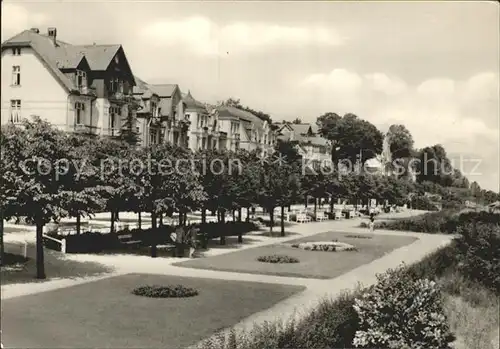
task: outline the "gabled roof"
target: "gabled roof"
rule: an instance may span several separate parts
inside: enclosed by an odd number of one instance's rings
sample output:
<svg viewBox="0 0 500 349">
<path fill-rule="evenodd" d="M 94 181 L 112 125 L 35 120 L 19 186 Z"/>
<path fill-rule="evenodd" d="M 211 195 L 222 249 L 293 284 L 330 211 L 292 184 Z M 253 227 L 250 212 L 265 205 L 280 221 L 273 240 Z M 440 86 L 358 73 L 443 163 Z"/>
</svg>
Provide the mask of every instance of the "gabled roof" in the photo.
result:
<svg viewBox="0 0 500 349">
<path fill-rule="evenodd" d="M 219 113 L 219 117 L 235 117 L 242 120 L 250 122 L 255 123 L 260 126 L 262 126 L 264 121 L 255 115 L 247 111 L 242 110 L 238 108 L 230 106 L 223 106 L 218 108 Z"/>
<path fill-rule="evenodd" d="M 60 71 L 59 64 L 63 65 L 74 65 L 77 57 L 70 58 L 66 56 L 67 54 L 66 46 L 70 46 L 67 43 L 57 40 L 55 46 L 53 39 L 45 35 L 39 34 L 31 30 L 26 30 L 3 42 L 2 45 L 2 51 L 7 48 L 21 46 L 31 47 L 42 62 L 61 84 L 69 91 L 75 90 L 76 88 L 73 83 L 65 74 Z"/>
<path fill-rule="evenodd" d="M 186 110 L 191 110 L 189 109 L 196 110 L 207 111 L 205 104 L 201 102 L 194 99 L 191 94 L 189 90 L 187 94 L 182 93 L 182 99 L 186 106 Z"/>
<path fill-rule="evenodd" d="M 135 83 L 136 84 L 133 88 L 133 94 L 136 95 L 141 95 L 141 97 L 146 99 L 150 98 L 153 94 L 153 92 L 147 83 L 141 79 L 134 75 Z"/>
<path fill-rule="evenodd" d="M 59 40 L 55 40 L 47 35 L 41 34 L 31 30 L 25 30 L 2 43 L 2 52 L 5 48 L 22 46 L 31 47 L 36 54 L 47 68 L 65 88 L 69 91 L 77 90 L 76 86 L 60 69 L 75 69 L 85 59 L 91 70 L 106 70 L 113 58 L 121 47 L 121 45 L 72 45 Z"/>
<path fill-rule="evenodd" d="M 92 70 L 101 71 L 105 71 L 118 51 L 121 47 L 121 45 L 83 45 L 79 46 L 72 46 L 76 49 L 81 49 L 87 59 Z"/>
<path fill-rule="evenodd" d="M 152 85 L 148 85 L 152 91 L 162 98 L 168 97 L 172 97 L 179 85 L 175 84 L 150 84 Z"/>
<path fill-rule="evenodd" d="M 317 146 L 328 146 L 328 141 L 322 137 L 317 134 L 317 126 L 312 124 L 302 124 L 284 123 L 280 130 L 287 128 L 293 132 L 293 141 L 297 141 L 303 144 L 311 144 Z M 289 134 L 281 134 L 278 138 L 282 140 L 287 141 L 292 139 Z"/>
</svg>

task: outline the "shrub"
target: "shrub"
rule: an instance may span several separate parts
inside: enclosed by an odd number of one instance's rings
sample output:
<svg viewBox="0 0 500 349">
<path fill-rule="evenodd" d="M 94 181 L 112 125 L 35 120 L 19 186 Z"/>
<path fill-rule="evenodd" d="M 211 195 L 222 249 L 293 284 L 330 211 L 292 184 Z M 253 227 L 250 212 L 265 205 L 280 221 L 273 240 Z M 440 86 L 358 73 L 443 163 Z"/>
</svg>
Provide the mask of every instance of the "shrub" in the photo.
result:
<svg viewBox="0 0 500 349">
<path fill-rule="evenodd" d="M 432 348 L 439 349 L 448 348 L 454 337 L 449 328 L 443 308 L 440 290 L 436 283 L 427 279 L 413 279 L 402 267 L 377 276 L 378 282 L 359 298 L 355 300 L 354 308 L 359 317 L 360 323 L 359 328 L 352 343 L 357 347 L 373 346 L 393 349 L 408 348 Z"/>
<path fill-rule="evenodd" d="M 267 256 L 260 256 L 256 259 L 261 262 L 272 263 L 299 263 L 299 261 L 297 258 L 285 255 L 269 255 Z"/>
<path fill-rule="evenodd" d="M 198 295 L 198 291 L 197 290 L 180 285 L 172 286 L 168 286 L 146 285 L 134 289 L 132 292 L 135 295 L 148 297 L 155 298 L 181 298 L 192 297 Z"/>
<path fill-rule="evenodd" d="M 351 347 L 358 324 L 358 317 L 353 307 L 355 297 L 361 292 L 357 290 L 353 292 L 345 292 L 335 299 L 323 299 L 316 308 L 299 320 L 292 319 L 288 321 L 281 320 L 264 322 L 263 324 L 255 324 L 251 330 L 236 333 L 233 329 L 229 334 L 219 333 L 213 337 L 202 342 L 198 349 L 233 349 L 238 348 L 251 349 L 274 348 L 286 349 L 299 348 L 308 349 L 341 348 Z"/>
<path fill-rule="evenodd" d="M 458 232 L 460 236 L 457 240 L 457 247 L 460 257 L 460 271 L 469 278 L 479 282 L 486 287 L 494 291 L 498 294 L 500 293 L 500 223 L 485 223 L 475 221 L 458 226 Z"/>
</svg>

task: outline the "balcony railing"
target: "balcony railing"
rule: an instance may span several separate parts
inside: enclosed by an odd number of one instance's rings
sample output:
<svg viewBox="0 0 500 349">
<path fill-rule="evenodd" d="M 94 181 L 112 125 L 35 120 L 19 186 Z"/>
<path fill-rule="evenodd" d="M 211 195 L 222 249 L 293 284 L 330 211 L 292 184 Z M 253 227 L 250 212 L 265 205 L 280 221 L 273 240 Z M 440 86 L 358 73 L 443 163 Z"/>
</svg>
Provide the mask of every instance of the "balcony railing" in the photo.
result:
<svg viewBox="0 0 500 349">
<path fill-rule="evenodd" d="M 96 126 L 87 125 L 83 124 L 75 124 L 74 127 L 74 132 L 86 134 L 98 134 L 98 132 L 100 128 Z"/>
</svg>

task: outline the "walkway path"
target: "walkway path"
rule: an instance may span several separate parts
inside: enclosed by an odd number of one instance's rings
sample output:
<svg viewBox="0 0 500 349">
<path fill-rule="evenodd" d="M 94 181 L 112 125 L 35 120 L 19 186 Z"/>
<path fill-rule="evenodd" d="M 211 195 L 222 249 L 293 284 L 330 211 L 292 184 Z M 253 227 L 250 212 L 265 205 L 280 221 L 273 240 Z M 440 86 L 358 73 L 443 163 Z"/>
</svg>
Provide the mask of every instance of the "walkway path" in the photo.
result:
<svg viewBox="0 0 500 349">
<path fill-rule="evenodd" d="M 208 278 L 299 285 L 307 286 L 306 290 L 279 303 L 269 309 L 252 315 L 236 325 L 236 329 L 247 329 L 255 323 L 275 319 L 278 315 L 282 320 L 295 316 L 300 316 L 316 305 L 322 297 L 336 297 L 344 290 L 355 288 L 360 283 L 365 286 L 373 284 L 376 280 L 376 274 L 381 273 L 402 263 L 410 264 L 418 261 L 428 254 L 449 243 L 453 237 L 448 235 L 426 234 L 377 230 L 374 234 L 414 236 L 420 238 L 413 243 L 395 250 L 381 258 L 352 270 L 337 278 L 325 280 L 281 277 L 267 275 L 249 274 L 177 267 L 171 264 L 184 260 L 177 258 L 161 258 L 154 259 L 144 256 L 118 255 L 66 255 L 69 259 L 98 262 L 115 268 L 115 272 L 104 276 L 81 279 L 74 279 L 54 280 L 41 283 L 19 284 L 1 286 L 2 299 L 10 298 L 47 291 L 93 281 L 104 278 L 129 273 L 144 273 Z M 288 229 L 292 234 L 282 238 L 270 238 L 261 232 L 247 235 L 243 238 L 251 239 L 253 243 L 240 245 L 236 248 L 220 247 L 216 246 L 207 254 L 211 256 L 249 248 L 273 244 L 330 231 L 352 232 L 359 234 L 370 234 L 367 229 L 359 228 L 360 219 L 330 221 L 292 225 Z"/>
</svg>

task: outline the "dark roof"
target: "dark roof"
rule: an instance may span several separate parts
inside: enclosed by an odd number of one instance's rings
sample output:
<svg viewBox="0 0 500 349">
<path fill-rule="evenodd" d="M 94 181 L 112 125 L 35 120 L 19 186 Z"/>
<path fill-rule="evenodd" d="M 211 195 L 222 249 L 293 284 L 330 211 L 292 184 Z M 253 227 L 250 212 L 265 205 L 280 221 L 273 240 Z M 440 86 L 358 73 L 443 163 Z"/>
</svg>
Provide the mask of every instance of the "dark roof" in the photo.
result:
<svg viewBox="0 0 500 349">
<path fill-rule="evenodd" d="M 158 95 L 160 97 L 172 97 L 172 96 L 177 88 L 178 88 L 178 84 L 151 84 L 153 85 L 148 85 L 152 91 Z"/>
<path fill-rule="evenodd" d="M 190 109 L 194 110 L 198 110 L 207 111 L 205 104 L 201 102 L 194 99 L 191 94 L 189 90 L 187 94 L 182 93 L 182 97 L 183 101 L 184 102 L 186 106 L 186 110 L 190 110 Z"/>
<path fill-rule="evenodd" d="M 286 127 L 291 128 L 293 133 L 293 140 L 305 144 L 309 143 L 313 145 L 322 146 L 328 146 L 328 141 L 324 138 L 318 135 L 317 134 L 317 126 L 313 124 L 302 124 L 284 123 L 280 129 L 281 130 Z M 291 138 L 288 134 L 282 134 L 277 138 L 287 141 Z"/>
<path fill-rule="evenodd" d="M 62 41 L 58 40 L 54 42 L 52 38 L 46 35 L 37 33 L 32 30 L 25 30 L 2 43 L 2 50 L 9 47 L 26 46 L 31 47 L 45 65 L 61 83 L 68 90 L 76 90 L 76 86 L 60 69 L 73 69 L 77 67 L 84 58 L 92 70 L 106 70 L 109 64 L 122 45 L 72 45 Z"/>
<path fill-rule="evenodd" d="M 73 46 L 77 49 L 81 49 L 87 59 L 92 70 L 101 71 L 105 71 L 108 67 L 111 61 L 118 51 L 122 45 L 82 45 L 80 46 Z"/>
<path fill-rule="evenodd" d="M 238 108 L 230 106 L 223 106 L 218 108 L 219 116 L 220 117 L 234 117 L 260 125 L 262 125 L 264 121 L 260 118 L 253 114 L 247 111 L 242 110 Z"/>
</svg>

